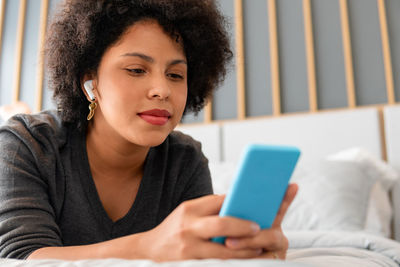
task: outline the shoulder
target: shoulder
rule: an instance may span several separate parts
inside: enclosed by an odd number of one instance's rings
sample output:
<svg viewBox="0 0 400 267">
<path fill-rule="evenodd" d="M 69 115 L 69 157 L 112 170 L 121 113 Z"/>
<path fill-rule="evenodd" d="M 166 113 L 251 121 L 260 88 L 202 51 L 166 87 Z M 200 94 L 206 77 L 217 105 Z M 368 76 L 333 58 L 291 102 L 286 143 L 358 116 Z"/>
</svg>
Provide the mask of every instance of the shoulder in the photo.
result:
<svg viewBox="0 0 400 267">
<path fill-rule="evenodd" d="M 203 155 L 202 151 L 202 147 L 200 142 L 194 139 L 190 136 L 183 133 L 179 131 L 174 131 L 169 135 L 168 140 L 168 142 L 171 149 L 178 149 L 182 151 L 190 152 L 199 155 Z"/>
<path fill-rule="evenodd" d="M 21 140 L 25 143 L 39 142 L 43 144 L 53 141 L 61 145 L 65 144 L 67 133 L 67 127 L 63 124 L 56 111 L 44 111 L 39 113 L 30 115 L 31 114 L 19 114 L 12 117 L 0 128 L 0 138 L 2 141 L 8 137 L 13 136 Z"/>
<path fill-rule="evenodd" d="M 156 157 L 162 157 L 158 160 L 164 159 L 167 163 L 174 165 L 180 165 L 184 164 L 192 166 L 203 165 L 208 165 L 208 160 L 203 153 L 201 143 L 197 141 L 190 136 L 183 133 L 179 131 L 172 131 L 168 136 L 164 142 L 160 145 L 151 149 L 152 155 L 159 155 Z"/>
<path fill-rule="evenodd" d="M 184 201 L 208 194 L 212 194 L 213 190 L 212 189 L 211 177 L 208 166 L 208 160 L 202 151 L 201 143 L 190 136 L 178 131 L 173 131 L 168 138 L 170 163 L 170 170 L 175 170 L 176 177 L 179 179 L 177 183 L 177 191 L 181 192 L 179 199 L 177 202 L 178 204 Z"/>
</svg>

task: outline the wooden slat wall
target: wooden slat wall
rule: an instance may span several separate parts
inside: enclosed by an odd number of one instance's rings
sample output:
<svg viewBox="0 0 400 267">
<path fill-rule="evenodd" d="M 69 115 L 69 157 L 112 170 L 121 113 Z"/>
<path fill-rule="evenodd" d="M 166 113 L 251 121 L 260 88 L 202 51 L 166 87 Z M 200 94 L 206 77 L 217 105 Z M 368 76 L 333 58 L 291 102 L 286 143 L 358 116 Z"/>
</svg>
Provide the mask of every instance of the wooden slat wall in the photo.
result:
<svg viewBox="0 0 400 267">
<path fill-rule="evenodd" d="M 273 115 L 278 117 L 281 113 L 281 101 L 280 82 L 279 59 L 278 36 L 277 23 L 277 19 L 276 0 L 268 0 L 268 7 L 269 29 L 270 46 L 271 68 L 272 99 L 273 105 Z"/>
<path fill-rule="evenodd" d="M 0 54 L 1 56 L 2 48 L 2 39 L 3 34 L 4 22 L 5 8 L 6 0 L 0 0 L 1 1 L 0 4 Z"/>
<path fill-rule="evenodd" d="M 315 70 L 314 39 L 313 35 L 312 18 L 311 4 L 311 0 L 303 0 L 303 5 L 304 21 L 305 31 L 306 53 L 307 68 L 308 80 L 309 104 L 310 108 L 310 112 L 316 112 L 318 108 L 317 99 L 316 71 Z"/>
<path fill-rule="evenodd" d="M 394 83 L 393 76 L 393 70 L 392 66 L 390 46 L 389 41 L 389 37 L 387 24 L 387 20 L 385 4 L 385 0 L 377 0 L 381 33 L 382 44 L 384 65 L 385 71 L 386 86 L 387 92 L 387 102 L 391 105 L 395 103 Z M 382 158 L 386 161 L 388 157 L 387 157 L 385 125 L 383 108 L 381 107 L 379 110 L 380 124 L 382 148 Z"/>
<path fill-rule="evenodd" d="M 36 88 L 35 111 L 37 112 L 42 109 L 43 97 L 43 90 L 44 72 L 44 68 L 43 64 L 44 62 L 44 57 L 43 50 L 45 42 L 45 36 L 47 24 L 48 11 L 49 5 L 49 0 L 42 0 L 41 3 L 40 19 L 39 38 L 39 47 L 38 56 L 37 75 Z"/>
<path fill-rule="evenodd" d="M 247 118 L 246 109 L 246 79 L 245 66 L 246 61 L 245 48 L 246 41 L 256 41 L 254 40 L 245 40 L 244 33 L 244 24 L 247 18 L 243 17 L 243 0 L 232 0 L 234 4 L 234 25 L 236 69 L 235 73 L 237 97 L 236 101 L 237 119 L 241 120 Z M 268 27 L 270 63 L 270 72 L 272 93 L 270 101 L 272 102 L 272 116 L 282 116 L 281 100 L 279 42 L 279 28 L 277 14 L 277 0 L 259 0 L 266 1 L 268 18 Z M 319 111 L 317 80 L 314 41 L 315 37 L 313 31 L 313 0 L 302 0 L 303 6 L 306 64 L 308 87 L 309 111 L 314 112 Z M 353 59 L 351 35 L 351 29 L 348 6 L 350 0 L 336 0 L 340 11 L 344 64 L 343 68 L 345 71 L 348 108 L 358 108 L 356 101 L 355 78 Z M 379 15 L 380 33 L 382 41 L 382 51 L 386 84 L 387 104 L 396 104 L 391 52 L 386 13 L 385 0 L 376 0 Z M 19 7 L 17 37 L 15 53 L 15 66 L 12 93 L 14 102 L 20 99 L 21 70 L 24 39 L 24 31 L 27 0 L 19 0 Z M 43 56 L 42 52 L 49 8 L 49 0 L 41 0 L 38 61 L 36 80 L 36 97 L 34 111 L 42 110 L 44 80 L 43 63 Z M 5 12 L 7 0 L 0 0 L 0 56 L 2 51 Z M 209 123 L 213 121 L 212 102 L 210 100 L 204 111 L 204 123 Z"/>
<path fill-rule="evenodd" d="M 27 0 L 19 0 L 19 4 L 17 28 L 17 33 L 15 47 L 15 63 L 13 79 L 12 100 L 14 102 L 20 101 L 21 92 L 22 62 L 24 46 L 27 41 L 25 39 L 25 27 L 26 23 L 31 23 L 26 21 L 27 5 Z M 44 69 L 43 65 L 44 57 L 43 50 L 45 38 L 49 8 L 49 0 L 41 0 L 40 5 L 41 5 L 39 30 L 38 61 L 36 72 L 36 87 L 33 89 L 36 91 L 34 111 L 40 111 L 42 108 L 44 80 Z M 2 0 L 0 4 L 0 55 L 3 41 L 3 38 L 6 4 L 7 6 L 7 0 Z M 33 80 L 31 84 L 35 84 Z M 3 90 L 7 88 L 0 88 Z"/>
<path fill-rule="evenodd" d="M 235 0 L 235 6 L 234 4 L 235 14 L 235 28 L 236 60 L 237 68 L 236 66 L 237 80 L 237 106 L 238 114 L 237 118 L 240 120 L 245 119 L 246 115 L 246 109 L 245 105 L 246 101 L 245 90 L 245 80 L 244 57 L 244 48 L 243 25 L 243 4 L 242 0 Z"/>
<path fill-rule="evenodd" d="M 14 77 L 13 96 L 13 102 L 15 102 L 19 101 L 20 91 L 21 78 L 22 56 L 23 47 L 24 33 L 25 25 L 26 3 L 27 5 L 26 0 L 20 0 L 19 12 L 18 17 L 17 42 L 16 41 L 15 67 Z"/>
<path fill-rule="evenodd" d="M 210 100 L 208 102 L 204 108 L 204 123 L 211 123 L 212 121 L 212 99 L 208 99 Z"/>
<path fill-rule="evenodd" d="M 384 66 L 385 70 L 385 74 L 387 93 L 388 104 L 394 104 L 395 102 L 394 84 L 393 75 L 393 70 L 392 66 L 390 46 L 389 39 L 387 23 L 387 18 L 386 14 L 385 1 L 383 0 L 377 0 L 379 14 L 381 34 L 383 52 Z"/>
<path fill-rule="evenodd" d="M 345 66 L 346 80 L 347 89 L 348 107 L 353 109 L 356 105 L 355 87 L 354 80 L 354 70 L 352 54 L 350 31 L 349 21 L 348 8 L 347 0 L 339 0 L 340 5 L 341 21 L 342 30 L 343 46 L 345 62 Z"/>
</svg>

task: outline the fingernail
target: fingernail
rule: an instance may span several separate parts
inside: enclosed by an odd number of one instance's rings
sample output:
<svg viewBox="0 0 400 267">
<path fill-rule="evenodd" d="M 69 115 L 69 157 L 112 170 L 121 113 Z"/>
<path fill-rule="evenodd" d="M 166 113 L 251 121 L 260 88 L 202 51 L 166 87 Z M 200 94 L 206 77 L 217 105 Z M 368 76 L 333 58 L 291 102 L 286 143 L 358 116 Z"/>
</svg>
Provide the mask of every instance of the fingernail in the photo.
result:
<svg viewBox="0 0 400 267">
<path fill-rule="evenodd" d="M 258 233 L 260 230 L 260 226 L 258 224 L 254 223 L 251 224 L 251 228 L 253 232 L 254 233 Z"/>
<path fill-rule="evenodd" d="M 238 246 L 239 241 L 237 240 L 239 239 L 233 238 L 229 238 L 227 241 L 229 246 L 234 247 Z"/>
</svg>

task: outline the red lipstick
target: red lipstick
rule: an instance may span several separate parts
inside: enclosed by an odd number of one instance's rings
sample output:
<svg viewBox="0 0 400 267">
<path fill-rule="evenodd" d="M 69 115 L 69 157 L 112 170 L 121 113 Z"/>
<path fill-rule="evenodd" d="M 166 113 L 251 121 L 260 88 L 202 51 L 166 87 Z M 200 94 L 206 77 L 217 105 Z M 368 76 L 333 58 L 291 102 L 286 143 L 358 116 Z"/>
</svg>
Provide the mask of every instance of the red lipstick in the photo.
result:
<svg viewBox="0 0 400 267">
<path fill-rule="evenodd" d="M 156 125 L 161 126 L 167 123 L 171 115 L 167 110 L 153 109 L 152 110 L 148 110 L 137 114 L 145 121 L 153 125 Z"/>
</svg>

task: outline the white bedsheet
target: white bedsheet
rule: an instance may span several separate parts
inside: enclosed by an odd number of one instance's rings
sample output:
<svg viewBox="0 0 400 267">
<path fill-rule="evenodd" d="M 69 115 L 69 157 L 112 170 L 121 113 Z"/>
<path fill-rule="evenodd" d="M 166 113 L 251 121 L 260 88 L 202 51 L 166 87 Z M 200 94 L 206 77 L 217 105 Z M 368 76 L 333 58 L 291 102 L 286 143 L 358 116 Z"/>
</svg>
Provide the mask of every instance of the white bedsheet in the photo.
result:
<svg viewBox="0 0 400 267">
<path fill-rule="evenodd" d="M 243 266 L 248 267 L 270 267 L 274 266 L 291 267 L 310 267 L 310 265 L 300 263 L 284 261 L 270 260 L 212 260 L 214 259 L 206 260 L 194 260 L 175 262 L 160 263 L 144 260 L 125 260 L 117 259 L 95 260 L 71 261 L 43 260 L 28 261 L 8 260 L 3 259 L 0 262 L 0 266 L 15 267 L 81 267 L 134 267 L 222 267 L 226 266 L 241 267 Z"/>
<path fill-rule="evenodd" d="M 311 267 L 315 266 L 322 267 L 348 267 L 361 266 L 365 267 L 384 266 L 400 266 L 400 243 L 392 240 L 363 232 L 339 232 L 333 231 L 329 232 L 317 231 L 303 231 L 299 232 L 286 232 L 290 245 L 286 261 L 268 260 L 217 260 L 213 259 L 207 260 L 195 260 L 175 262 L 157 263 L 146 260 L 127 260 L 117 259 L 95 260 L 70 261 L 48 260 L 25 261 L 5 259 L 0 259 L 0 266 L 17 267 L 35 267 L 39 266 L 50 267 L 60 266 L 63 267 L 107 267 L 111 266 L 126 267 L 221 267 L 229 266 L 264 267 L 274 266 L 291 267 Z"/>
<path fill-rule="evenodd" d="M 305 263 L 315 266 L 323 267 L 338 266 L 342 267 L 353 266 L 400 266 L 400 243 L 389 239 L 363 232 L 315 231 L 302 231 L 300 232 L 286 232 L 287 236 L 290 242 L 290 249 L 287 256 L 288 261 L 294 262 Z"/>
</svg>

